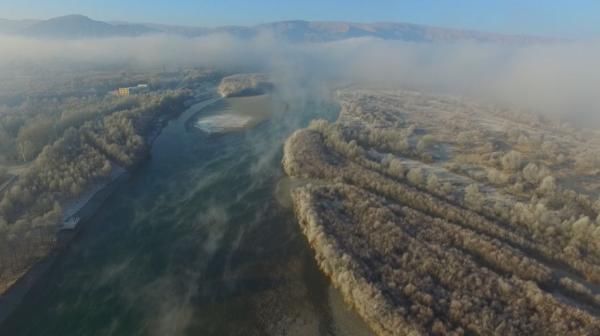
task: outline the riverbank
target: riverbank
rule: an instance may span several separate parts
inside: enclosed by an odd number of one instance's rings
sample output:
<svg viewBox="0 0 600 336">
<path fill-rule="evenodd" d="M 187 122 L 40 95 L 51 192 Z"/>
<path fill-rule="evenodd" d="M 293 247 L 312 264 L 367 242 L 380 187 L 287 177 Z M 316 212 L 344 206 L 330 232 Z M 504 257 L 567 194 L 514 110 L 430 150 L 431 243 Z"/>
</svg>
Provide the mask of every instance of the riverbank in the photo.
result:
<svg viewBox="0 0 600 336">
<path fill-rule="evenodd" d="M 590 244 L 584 255 L 562 253 L 574 247 L 564 242 L 580 240 L 580 233 L 541 231 L 540 227 L 552 228 L 551 222 L 521 215 L 529 205 L 514 200 L 527 191 L 541 215 L 581 217 L 580 213 L 572 214 L 572 208 L 550 212 L 544 207 L 549 201 L 537 202 L 539 186 L 532 183 L 517 193 L 511 188 L 497 188 L 501 182 L 479 179 L 461 167 L 486 168 L 484 161 L 470 160 L 468 167 L 456 153 L 460 151 L 490 155 L 488 145 L 475 149 L 457 144 L 453 141 L 463 128 L 448 128 L 444 113 L 469 113 L 478 109 L 463 106 L 446 98 L 402 92 L 378 93 L 348 92 L 339 118 L 334 124 L 319 120 L 290 136 L 284 146 L 283 168 L 289 177 L 325 180 L 327 184 L 299 186 L 292 190 L 292 201 L 297 219 L 322 271 L 378 335 L 476 334 L 481 335 L 600 335 L 598 278 L 595 246 Z M 522 150 L 508 137 L 490 130 L 485 141 L 504 141 L 517 149 L 493 154 L 497 157 Z M 490 116 L 485 110 L 476 115 L 470 114 L 460 119 L 485 120 Z M 452 146 L 449 155 L 439 155 L 440 145 Z M 535 157 L 531 155 L 528 167 L 537 169 Z M 579 229 L 590 220 L 586 217 L 573 227 Z M 513 210 L 508 216 L 500 206 Z M 585 198 L 581 197 L 580 206 L 585 210 Z M 561 234 L 570 239 L 555 239 Z M 439 111 L 426 112 L 435 106 Z M 427 142 L 435 138 L 436 145 Z"/>
<path fill-rule="evenodd" d="M 57 241 L 56 245 L 47 256 L 33 265 L 0 296 L 0 325 L 15 310 L 29 292 L 44 276 L 52 267 L 63 254 L 71 243 L 75 240 L 84 226 L 85 222 L 98 211 L 104 202 L 112 193 L 118 184 L 120 179 L 128 177 L 124 169 L 116 169 L 109 180 L 100 187 L 97 185 L 89 192 L 84 194 L 84 197 L 73 202 L 67 209 L 64 216 L 65 220 L 71 217 L 78 217 L 79 221 L 76 227 L 71 230 L 60 230 L 57 234 Z"/>
<path fill-rule="evenodd" d="M 151 158 L 117 189 L 45 276 L 0 328 L 0 334 L 14 336 L 69 335 L 281 335 L 280 331 L 305 335 L 354 335 L 343 331 L 358 329 L 344 321 L 362 321 L 354 316 L 341 315 L 348 312 L 338 298 L 329 299 L 330 284 L 319 270 L 291 210 L 279 206 L 272 193 L 281 174 L 281 144 L 294 129 L 306 126 L 311 119 L 318 117 L 332 119 L 338 115 L 339 107 L 328 102 L 291 101 L 289 114 L 277 113 L 255 127 L 216 136 L 209 136 L 185 123 L 193 110 L 170 122 L 152 146 Z M 200 116 L 220 113 L 212 106 L 200 112 Z"/>
<path fill-rule="evenodd" d="M 106 181 L 93 185 L 89 190 L 83 193 L 80 197 L 63 204 L 63 221 L 58 229 L 56 246 L 51 250 L 47 256 L 34 264 L 10 285 L 6 289 L 0 296 L 0 325 L 4 322 L 19 305 L 30 291 L 45 275 L 61 257 L 84 228 L 86 222 L 97 212 L 123 179 L 129 178 L 130 174 L 127 170 L 113 163 L 113 168 L 110 175 Z M 158 119 L 155 127 L 145 138 L 150 147 L 160 135 L 162 130 L 172 121 L 182 118 L 189 118 L 189 111 L 196 112 L 215 101 L 212 96 L 205 97 L 197 99 L 187 105 L 187 109 L 174 119 Z M 65 225 L 72 219 L 77 219 L 74 225 Z"/>
</svg>

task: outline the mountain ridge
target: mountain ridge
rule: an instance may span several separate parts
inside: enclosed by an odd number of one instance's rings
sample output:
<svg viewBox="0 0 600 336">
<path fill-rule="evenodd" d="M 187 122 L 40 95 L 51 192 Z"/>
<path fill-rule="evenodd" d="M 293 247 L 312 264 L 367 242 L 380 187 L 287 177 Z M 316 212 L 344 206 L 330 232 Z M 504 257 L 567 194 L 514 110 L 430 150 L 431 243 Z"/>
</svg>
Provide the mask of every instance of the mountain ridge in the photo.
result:
<svg viewBox="0 0 600 336">
<path fill-rule="evenodd" d="M 155 31 L 143 25 L 127 24 L 120 24 L 118 25 L 94 20 L 86 16 L 75 14 L 71 14 L 37 22 L 17 32 L 17 34 L 30 37 L 47 38 L 61 38 L 65 39 L 88 38 L 123 36 L 137 36 L 155 32 Z"/>
<path fill-rule="evenodd" d="M 291 20 L 265 23 L 252 26 L 223 26 L 211 28 L 197 26 L 183 26 L 148 23 L 108 22 L 94 20 L 86 16 L 74 14 L 43 20 L 12 20 L 0 19 L 0 33 L 24 36 L 34 38 L 73 39 L 119 37 L 131 37 L 154 34 L 164 34 L 197 37 L 215 33 L 226 33 L 242 38 L 251 38 L 263 33 L 269 33 L 278 38 L 294 42 L 328 42 L 353 38 L 377 38 L 385 40 L 397 40 L 413 42 L 450 42 L 465 41 L 521 44 L 554 42 L 564 40 L 558 38 L 528 35 L 515 35 L 464 29 L 448 28 L 401 22 L 381 22 L 367 23 L 336 21 L 319 21 Z"/>
</svg>

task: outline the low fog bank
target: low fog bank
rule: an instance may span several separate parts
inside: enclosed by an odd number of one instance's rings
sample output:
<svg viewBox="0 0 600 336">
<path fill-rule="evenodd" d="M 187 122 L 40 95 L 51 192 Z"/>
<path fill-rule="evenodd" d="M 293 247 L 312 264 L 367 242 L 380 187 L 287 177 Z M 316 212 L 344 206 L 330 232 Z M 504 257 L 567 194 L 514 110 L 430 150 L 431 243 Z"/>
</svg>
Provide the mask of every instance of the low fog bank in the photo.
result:
<svg viewBox="0 0 600 336">
<path fill-rule="evenodd" d="M 468 43 L 415 43 L 370 39 L 353 39 L 327 43 L 295 44 L 279 41 L 267 34 L 251 39 L 241 39 L 225 34 L 218 34 L 191 39 L 164 35 L 79 41 L 39 40 L 0 36 L 0 77 L 6 80 L 19 75 L 17 69 L 100 66 L 125 66 L 137 69 L 167 67 L 207 66 L 228 71 L 263 71 L 269 73 L 293 95 L 304 94 L 307 87 L 317 92 L 329 86 L 350 83 L 384 83 L 405 88 L 469 96 L 502 103 L 507 103 L 581 121 L 600 121 L 599 104 L 595 93 L 600 83 L 600 69 L 595 66 L 600 56 L 600 42 L 592 41 L 520 46 Z"/>
</svg>

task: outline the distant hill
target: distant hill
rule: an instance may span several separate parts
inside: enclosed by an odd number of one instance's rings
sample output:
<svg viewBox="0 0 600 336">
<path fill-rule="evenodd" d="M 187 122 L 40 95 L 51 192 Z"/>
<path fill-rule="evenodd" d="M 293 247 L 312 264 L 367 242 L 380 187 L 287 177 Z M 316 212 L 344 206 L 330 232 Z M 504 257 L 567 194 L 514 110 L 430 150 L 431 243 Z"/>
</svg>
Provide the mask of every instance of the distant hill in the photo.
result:
<svg viewBox="0 0 600 336">
<path fill-rule="evenodd" d="M 373 23 L 329 22 L 285 21 L 260 25 L 255 29 L 270 31 L 276 35 L 292 41 L 310 41 L 317 42 L 341 40 L 350 38 L 373 37 L 388 40 L 397 40 L 417 42 L 444 42 L 463 41 L 488 42 L 519 43 L 529 43 L 556 40 L 551 38 L 500 34 L 467 30 L 444 28 L 405 23 Z"/>
<path fill-rule="evenodd" d="M 149 25 L 158 30 L 167 33 L 173 33 L 188 36 L 201 36 L 210 33 L 227 33 L 240 37 L 251 37 L 263 33 L 269 33 L 281 39 L 293 42 L 324 42 L 342 40 L 351 38 L 370 37 L 388 40 L 396 40 L 418 42 L 446 42 L 467 41 L 521 44 L 532 43 L 541 43 L 557 41 L 560 39 L 534 36 L 502 34 L 467 30 L 444 28 L 405 23 L 363 23 L 341 22 L 314 22 L 297 20 L 268 23 L 250 27 L 238 26 L 229 26 L 213 28 L 207 28 L 161 25 Z"/>
<path fill-rule="evenodd" d="M 80 38 L 92 38 L 128 36 L 138 36 L 144 34 L 156 33 L 157 31 L 144 25 L 132 24 L 121 24 L 115 25 L 100 21 L 96 21 L 81 15 L 68 15 L 37 22 L 17 32 L 18 34 L 30 37 L 43 38 L 73 39 Z"/>
<path fill-rule="evenodd" d="M 237 26 L 227 26 L 212 28 L 177 26 L 146 23 L 138 24 L 120 22 L 116 23 L 110 23 L 93 20 L 83 15 L 70 15 L 34 22 L 0 20 L 0 32 L 17 34 L 38 38 L 55 38 L 62 39 L 95 38 L 126 36 L 136 36 L 159 33 L 195 37 L 215 33 L 227 33 L 242 38 L 249 38 L 264 33 L 269 33 L 280 39 L 295 42 L 323 42 L 340 40 L 352 38 L 369 37 L 391 40 L 395 40 L 419 42 L 444 42 L 465 41 L 522 44 L 558 41 L 558 39 L 528 36 L 510 35 L 467 30 L 444 28 L 405 23 L 368 23 L 334 22 L 286 21 L 263 24 L 251 27 Z"/>
<path fill-rule="evenodd" d="M 40 21 L 32 20 L 14 20 L 0 19 L 0 33 L 9 34 L 15 33 L 26 28 L 27 27 Z"/>
</svg>

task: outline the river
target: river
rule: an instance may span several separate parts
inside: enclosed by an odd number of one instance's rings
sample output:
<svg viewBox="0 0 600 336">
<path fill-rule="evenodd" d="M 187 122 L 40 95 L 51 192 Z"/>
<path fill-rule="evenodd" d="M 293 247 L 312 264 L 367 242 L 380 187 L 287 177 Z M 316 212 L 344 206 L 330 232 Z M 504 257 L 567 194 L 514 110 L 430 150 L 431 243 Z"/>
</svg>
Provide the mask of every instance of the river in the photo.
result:
<svg viewBox="0 0 600 336">
<path fill-rule="evenodd" d="M 278 105 L 270 118 L 248 129 L 219 135 L 210 135 L 191 126 L 197 114 L 219 114 L 220 102 L 210 101 L 197 104 L 167 125 L 153 144 L 151 159 L 130 176 L 124 178 L 92 218 L 85 223 L 81 233 L 0 328 L 0 335 L 255 335 L 364 335 L 369 333 L 353 312 L 344 306 L 339 296 L 317 268 L 310 250 L 290 210 L 281 206 L 274 196 L 278 180 L 282 177 L 281 156 L 282 143 L 293 130 L 306 126 L 312 118 L 319 117 L 334 120 L 338 112 L 337 105 L 321 101 L 299 99 Z"/>
</svg>

